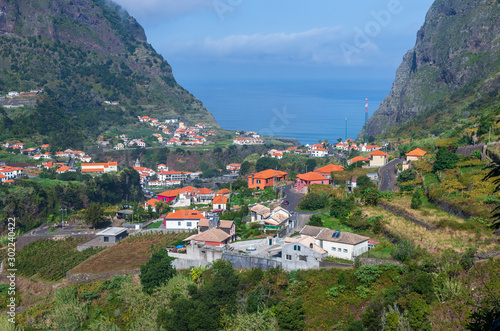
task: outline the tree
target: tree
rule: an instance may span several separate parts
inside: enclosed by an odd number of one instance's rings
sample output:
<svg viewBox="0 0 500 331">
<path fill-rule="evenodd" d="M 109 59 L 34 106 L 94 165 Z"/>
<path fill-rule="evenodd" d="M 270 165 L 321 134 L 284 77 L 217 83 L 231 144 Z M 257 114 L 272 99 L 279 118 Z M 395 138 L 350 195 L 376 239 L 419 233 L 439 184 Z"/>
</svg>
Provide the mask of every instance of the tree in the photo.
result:
<svg viewBox="0 0 500 331">
<path fill-rule="evenodd" d="M 307 210 L 317 210 L 326 207 L 328 203 L 328 199 L 326 195 L 322 194 L 314 193 L 309 193 L 301 200 L 299 204 L 299 208 Z"/>
<path fill-rule="evenodd" d="M 347 219 L 348 216 L 351 211 L 354 207 L 354 201 L 350 199 L 341 199 L 334 197 L 331 200 L 331 206 L 330 215 L 340 220 L 345 219 Z"/>
<path fill-rule="evenodd" d="M 421 198 L 421 194 L 419 189 L 415 190 L 412 196 L 411 204 L 411 208 L 414 209 L 419 209 L 422 204 Z"/>
<path fill-rule="evenodd" d="M 86 224 L 93 225 L 94 229 L 99 226 L 106 222 L 106 218 L 104 216 L 104 209 L 100 204 L 96 203 L 91 203 L 87 209 L 85 211 L 84 219 Z"/>
<path fill-rule="evenodd" d="M 152 293 L 154 289 L 164 284 L 177 273 L 175 267 L 173 267 L 172 262 L 175 259 L 168 255 L 168 252 L 164 250 L 159 251 L 154 253 L 151 257 L 146 263 L 140 267 L 141 272 L 139 277 L 143 288 L 143 292 L 150 294 Z"/>
<path fill-rule="evenodd" d="M 433 168 L 434 172 L 441 171 L 439 170 L 451 169 L 455 168 L 458 161 L 458 156 L 447 149 L 443 148 L 440 148 L 437 153 L 436 156 L 436 160 L 434 163 Z"/>
<path fill-rule="evenodd" d="M 273 158 L 263 157 L 265 158 L 260 158 L 256 163 L 256 171 L 258 172 L 263 171 L 269 169 L 279 169 L 279 163 L 277 159 Z"/>
<path fill-rule="evenodd" d="M 323 226 L 323 221 L 322 221 L 320 216 L 315 214 L 311 216 L 309 222 L 308 221 L 307 225 L 321 227 Z"/>
<path fill-rule="evenodd" d="M 313 171 L 315 169 L 317 164 L 315 159 L 311 158 L 309 158 L 306 162 L 307 171 Z"/>
<path fill-rule="evenodd" d="M 240 175 L 242 176 L 246 174 L 249 170 L 251 166 L 250 162 L 246 161 L 244 161 L 241 165 L 239 172 Z"/>
<path fill-rule="evenodd" d="M 305 326 L 305 310 L 303 306 L 301 297 L 296 299 L 287 299 L 280 302 L 277 306 L 273 307 L 274 314 L 278 320 L 280 330 L 303 330 Z"/>
<path fill-rule="evenodd" d="M 416 174 L 414 170 L 412 169 L 407 169 L 403 171 L 402 171 L 397 178 L 397 181 L 401 183 L 401 182 L 405 182 L 413 180 L 417 179 L 416 178 Z"/>
</svg>

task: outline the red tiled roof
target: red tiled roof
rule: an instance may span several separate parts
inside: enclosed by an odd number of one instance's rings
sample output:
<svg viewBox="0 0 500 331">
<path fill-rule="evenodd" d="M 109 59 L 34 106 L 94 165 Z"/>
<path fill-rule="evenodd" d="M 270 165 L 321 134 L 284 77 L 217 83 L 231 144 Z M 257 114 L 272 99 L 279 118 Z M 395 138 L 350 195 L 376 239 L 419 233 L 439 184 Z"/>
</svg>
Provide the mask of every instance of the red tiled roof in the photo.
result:
<svg viewBox="0 0 500 331">
<path fill-rule="evenodd" d="M 333 171 L 341 171 L 345 170 L 341 166 L 332 164 L 329 164 L 321 168 L 314 170 L 314 172 L 326 173 L 330 173 Z"/>
<path fill-rule="evenodd" d="M 224 188 L 216 192 L 216 194 L 222 194 L 220 195 L 232 193 L 232 191 L 226 188 Z"/>
<path fill-rule="evenodd" d="M 190 219 L 194 220 L 199 219 L 203 219 L 207 218 L 199 211 L 195 210 L 186 210 L 182 209 L 174 212 L 169 213 L 165 218 L 166 219 Z"/>
<path fill-rule="evenodd" d="M 406 154 L 406 156 L 420 156 L 420 157 L 425 155 L 426 153 L 427 152 L 419 148 L 417 148 L 413 150 Z"/>
<path fill-rule="evenodd" d="M 213 200 L 213 204 L 227 204 L 228 198 L 222 195 L 220 195 L 216 196 Z"/>
<path fill-rule="evenodd" d="M 354 159 L 348 160 L 351 162 L 368 161 L 369 161 L 369 159 L 361 156 L 357 156 L 357 157 L 352 158 Z"/>
<path fill-rule="evenodd" d="M 282 177 L 288 174 L 285 172 L 275 170 L 271 169 L 269 169 L 257 173 L 253 175 L 254 178 L 263 179 L 273 178 L 274 176 L 278 177 Z"/>
<path fill-rule="evenodd" d="M 379 150 L 376 150 L 370 153 L 371 156 L 385 156 L 388 154 L 384 152 Z"/>
<path fill-rule="evenodd" d="M 61 167 L 55 171 L 62 173 L 63 173 L 69 170 L 70 169 L 72 169 L 68 166 L 63 166 Z"/>
<path fill-rule="evenodd" d="M 327 180 L 325 177 L 315 172 L 307 172 L 309 173 L 301 174 L 297 175 L 297 178 L 303 180 L 308 181 Z"/>
</svg>

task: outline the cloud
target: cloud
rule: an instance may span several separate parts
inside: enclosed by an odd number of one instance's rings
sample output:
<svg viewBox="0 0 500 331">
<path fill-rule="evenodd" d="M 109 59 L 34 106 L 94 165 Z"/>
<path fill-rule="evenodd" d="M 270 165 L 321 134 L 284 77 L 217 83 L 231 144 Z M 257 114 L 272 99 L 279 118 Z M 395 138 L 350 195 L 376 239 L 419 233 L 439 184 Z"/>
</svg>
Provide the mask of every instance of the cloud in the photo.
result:
<svg viewBox="0 0 500 331">
<path fill-rule="evenodd" d="M 113 0 L 124 8 L 133 16 L 141 20 L 155 19 L 159 19 L 171 16 L 205 9 L 214 7 L 211 0 Z"/>
<path fill-rule="evenodd" d="M 337 64 L 341 62 L 345 62 L 343 54 L 339 46 L 342 39 L 342 27 L 328 27 L 326 28 L 316 28 L 302 32 L 286 33 L 256 34 L 249 35 L 241 34 L 232 35 L 219 39 L 214 39 L 210 37 L 196 41 L 181 41 L 170 43 L 164 49 L 169 56 L 183 57 L 191 59 L 199 57 L 207 61 L 252 62 L 260 61 L 269 63 L 276 62 L 289 62 L 309 64 Z"/>
</svg>

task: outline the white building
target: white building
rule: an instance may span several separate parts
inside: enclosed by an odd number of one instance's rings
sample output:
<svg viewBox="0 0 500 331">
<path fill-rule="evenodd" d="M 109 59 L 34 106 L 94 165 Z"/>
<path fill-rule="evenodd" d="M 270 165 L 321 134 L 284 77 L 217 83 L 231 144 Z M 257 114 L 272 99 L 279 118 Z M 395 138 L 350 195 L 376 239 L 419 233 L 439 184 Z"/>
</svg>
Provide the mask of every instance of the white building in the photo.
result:
<svg viewBox="0 0 500 331">
<path fill-rule="evenodd" d="M 370 238 L 347 232 L 342 232 L 319 227 L 309 226 L 305 226 L 300 233 L 303 235 L 315 238 L 316 244 L 327 252 L 329 256 L 351 260 L 367 251 L 368 251 L 368 239 Z"/>
</svg>

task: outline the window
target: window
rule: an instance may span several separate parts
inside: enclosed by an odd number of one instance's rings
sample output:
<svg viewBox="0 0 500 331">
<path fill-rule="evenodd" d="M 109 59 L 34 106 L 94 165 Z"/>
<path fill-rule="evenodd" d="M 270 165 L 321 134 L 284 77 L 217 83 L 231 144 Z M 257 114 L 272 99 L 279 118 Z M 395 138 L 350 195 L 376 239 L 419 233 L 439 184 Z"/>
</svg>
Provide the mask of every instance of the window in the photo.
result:
<svg viewBox="0 0 500 331">
<path fill-rule="evenodd" d="M 179 226 L 181 226 L 181 222 L 179 220 L 178 225 Z"/>
<path fill-rule="evenodd" d="M 348 250 L 346 249 L 343 250 L 344 253 L 348 253 Z"/>
<path fill-rule="evenodd" d="M 307 256 L 303 255 L 299 255 L 299 261 L 303 261 L 307 262 Z"/>
<path fill-rule="evenodd" d="M 187 227 L 191 227 L 192 226 L 192 222 L 187 222 Z"/>
<path fill-rule="evenodd" d="M 335 246 L 334 248 L 333 246 L 332 251 L 334 251 L 335 253 L 336 249 Z"/>
<path fill-rule="evenodd" d="M 108 236 L 104 236 L 103 239 L 104 242 L 109 242 L 109 237 Z"/>
<path fill-rule="evenodd" d="M 313 247 L 313 243 L 310 243 L 309 247 L 312 249 Z"/>
<path fill-rule="evenodd" d="M 262 182 L 260 180 L 256 180 L 256 183 L 259 184 Z"/>
<path fill-rule="evenodd" d="M 291 260 L 292 259 L 291 255 L 286 254 L 288 255 L 286 255 L 286 260 Z"/>
</svg>

